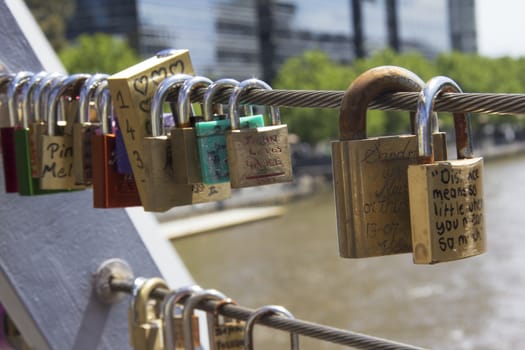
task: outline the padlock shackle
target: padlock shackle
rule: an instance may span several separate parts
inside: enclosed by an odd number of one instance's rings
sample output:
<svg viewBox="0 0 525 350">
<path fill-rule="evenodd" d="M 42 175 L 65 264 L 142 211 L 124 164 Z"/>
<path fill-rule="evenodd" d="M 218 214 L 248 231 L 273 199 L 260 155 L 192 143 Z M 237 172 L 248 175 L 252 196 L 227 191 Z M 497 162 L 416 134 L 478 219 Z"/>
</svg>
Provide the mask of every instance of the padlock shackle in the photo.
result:
<svg viewBox="0 0 525 350">
<path fill-rule="evenodd" d="M 164 343 L 166 349 L 175 349 L 176 337 L 177 336 L 174 332 L 174 327 L 173 316 L 176 304 L 180 304 L 182 300 L 198 292 L 202 291 L 201 287 L 197 285 L 192 285 L 179 288 L 174 291 L 170 292 L 164 299 L 161 309 L 162 309 L 162 317 L 164 328 Z"/>
<path fill-rule="evenodd" d="M 84 124 L 89 122 L 89 118 L 90 104 L 91 100 L 94 99 L 95 92 L 97 87 L 104 81 L 109 77 L 109 74 L 97 73 L 88 78 L 84 83 L 80 91 L 79 100 L 79 108 L 78 119 L 79 123 Z"/>
<path fill-rule="evenodd" d="M 154 95 L 152 99 L 150 117 L 152 137 L 157 137 L 163 135 L 163 106 L 169 93 L 173 92 L 176 88 L 180 88 L 185 81 L 192 76 L 185 74 L 176 74 L 162 80 L 156 89 Z"/>
<path fill-rule="evenodd" d="M 432 117 L 434 105 L 436 97 L 443 93 L 450 92 L 461 93 L 463 92 L 457 83 L 445 76 L 437 76 L 428 81 L 418 96 L 416 118 L 416 130 L 419 156 L 422 163 L 432 163 L 434 159 L 432 143 L 432 131 L 435 121 Z M 473 150 L 472 141 L 470 137 L 470 119 L 468 113 L 453 113 L 456 138 L 457 159 L 473 158 Z"/>
<path fill-rule="evenodd" d="M 65 76 L 59 73 L 54 72 L 49 74 L 43 78 L 36 88 L 32 95 L 34 117 L 34 121 L 37 122 L 43 121 L 42 114 L 44 114 L 44 119 L 48 120 L 46 115 L 47 109 L 47 105 L 49 94 L 53 87 L 61 83 L 65 78 Z"/>
<path fill-rule="evenodd" d="M 203 100 L 203 121 L 213 121 L 213 99 L 218 92 L 223 90 L 237 88 L 240 84 L 240 82 L 234 79 L 224 78 L 226 79 L 220 79 L 214 82 L 208 86 L 204 95 Z"/>
<path fill-rule="evenodd" d="M 16 75 L 11 73 L 9 74 L 0 74 L 0 93 L 5 93 L 7 89 L 8 84 L 10 83 L 15 76 Z"/>
<path fill-rule="evenodd" d="M 30 122 L 34 122 L 34 111 L 32 114 L 32 109 L 34 106 L 32 103 L 32 96 L 35 92 L 36 88 L 38 87 L 45 77 L 46 77 L 50 74 L 46 72 L 42 71 L 34 75 L 33 75 L 29 82 L 25 85 L 22 91 L 21 97 L 22 101 L 22 127 L 28 130 Z"/>
<path fill-rule="evenodd" d="M 265 82 L 259 79 L 251 78 L 242 81 L 238 87 L 234 88 L 230 96 L 228 105 L 229 109 L 229 113 L 231 124 L 231 129 L 233 130 L 240 129 L 240 118 L 239 111 L 240 99 L 243 94 L 252 89 L 259 89 L 272 90 L 271 86 Z M 270 121 L 271 125 L 280 125 L 281 123 L 280 117 L 279 108 L 275 106 L 270 106 Z"/>
<path fill-rule="evenodd" d="M 357 77 L 346 90 L 342 99 L 339 117 L 339 141 L 364 139 L 367 137 L 366 126 L 366 116 L 369 103 L 375 98 L 382 94 L 389 92 L 420 92 L 425 83 L 414 73 L 404 68 L 395 66 L 381 66 L 368 70 Z M 411 124 L 412 132 L 415 133 L 414 122 L 415 114 L 411 112 Z M 434 132 L 438 132 L 437 128 Z"/>
<path fill-rule="evenodd" d="M 95 107 L 101 126 L 101 131 L 102 135 L 110 133 L 111 127 L 112 122 L 114 117 L 112 100 L 107 79 L 104 79 L 97 87 L 93 98 L 95 101 Z M 111 123 L 110 120 L 110 115 L 111 117 Z"/>
<path fill-rule="evenodd" d="M 245 324 L 244 335 L 244 350 L 253 350 L 253 329 L 256 322 L 264 316 L 268 314 L 275 314 L 284 316 L 288 318 L 294 319 L 293 314 L 283 307 L 278 305 L 268 305 L 260 308 L 255 311 L 250 315 Z M 294 350 L 299 350 L 299 339 L 297 333 L 290 333 L 291 349 Z"/>
<path fill-rule="evenodd" d="M 30 80 L 35 73 L 25 71 L 21 71 L 15 75 L 15 76 L 10 82 L 7 89 L 7 93 L 9 116 L 9 127 L 15 127 L 19 125 L 20 119 L 18 113 L 18 98 L 21 93 L 23 88 Z"/>
<path fill-rule="evenodd" d="M 195 76 L 185 81 L 183 85 L 179 90 L 177 101 L 177 110 L 176 123 L 176 127 L 181 128 L 186 127 L 190 127 L 191 98 L 191 94 L 195 89 L 202 88 L 206 88 L 212 84 L 213 82 L 206 77 L 202 76 Z"/>
<path fill-rule="evenodd" d="M 222 300 L 227 299 L 226 295 L 216 290 L 212 289 L 209 289 L 200 291 L 189 297 L 186 301 L 184 305 L 183 317 L 183 321 L 184 341 L 185 349 L 190 350 L 194 350 L 193 337 L 193 331 L 192 318 L 195 307 L 203 300 Z M 208 328 L 211 333 L 213 325 L 214 324 L 210 324 L 210 319 L 209 318 Z M 212 318 L 211 323 L 214 323 Z"/>
<path fill-rule="evenodd" d="M 57 117 L 57 111 L 60 100 L 63 96 L 68 96 L 75 97 L 79 94 L 82 84 L 91 76 L 88 74 L 74 74 L 69 76 L 58 85 L 54 86 L 48 98 L 47 128 L 47 132 L 49 136 L 54 136 L 56 131 Z"/>
<path fill-rule="evenodd" d="M 132 308 L 133 317 L 133 321 L 135 325 L 140 325 L 148 322 L 148 314 L 147 310 L 148 302 L 150 298 L 153 291 L 158 288 L 162 288 L 169 289 L 167 283 L 162 279 L 158 277 L 152 277 L 154 278 L 149 278 L 139 285 L 137 289 L 136 294 L 133 299 Z"/>
</svg>

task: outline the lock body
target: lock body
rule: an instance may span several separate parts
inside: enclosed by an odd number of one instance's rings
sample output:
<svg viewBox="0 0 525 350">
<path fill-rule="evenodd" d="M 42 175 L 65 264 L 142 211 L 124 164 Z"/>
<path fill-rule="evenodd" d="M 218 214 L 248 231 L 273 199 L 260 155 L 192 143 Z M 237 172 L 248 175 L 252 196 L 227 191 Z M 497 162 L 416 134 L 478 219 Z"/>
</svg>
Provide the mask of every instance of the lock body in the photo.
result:
<svg viewBox="0 0 525 350">
<path fill-rule="evenodd" d="M 232 188 L 238 188 L 263 185 L 276 183 L 289 182 L 293 180 L 289 145 L 288 140 L 288 130 L 286 125 L 273 125 L 256 128 L 229 130 L 226 135 L 226 138 L 230 179 Z"/>
<path fill-rule="evenodd" d="M 411 214 L 411 220 L 414 262 L 420 264 L 430 264 L 460 259 L 481 254 L 486 251 L 486 238 L 483 195 L 483 158 L 464 159 L 438 162 L 430 164 L 411 165 L 408 169 L 408 174 Z"/>
<path fill-rule="evenodd" d="M 173 165 L 173 177 L 175 182 L 181 184 L 195 184 L 202 183 L 201 169 L 199 160 L 195 130 L 193 127 L 186 127 L 184 128 L 172 128 L 170 137 Z"/>
<path fill-rule="evenodd" d="M 2 148 L 2 154 L 4 174 L 5 184 L 5 191 L 8 193 L 14 193 L 18 192 L 18 178 L 16 170 L 15 135 L 16 127 L 0 127 L 0 132 Z"/>
<path fill-rule="evenodd" d="M 74 123 L 72 132 L 73 138 L 73 172 L 76 184 L 90 185 L 92 182 L 92 139 L 99 125 Z"/>
<path fill-rule="evenodd" d="M 226 119 L 221 120 L 207 121 L 197 123 L 195 127 L 197 140 L 199 158 L 202 177 L 202 182 L 206 184 L 214 184 L 230 181 L 226 141 L 226 132 L 231 129 L 230 121 Z M 264 120 L 261 114 L 253 116 L 240 117 L 240 124 L 242 129 L 247 128 L 254 128 L 264 126 Z"/>
<path fill-rule="evenodd" d="M 332 154 L 333 176 L 340 257 L 351 258 L 359 258 L 412 252 L 407 172 L 408 164 L 416 164 L 418 160 L 416 135 L 400 135 L 348 141 L 336 141 L 332 143 Z M 446 138 L 444 133 L 435 133 L 433 137 L 437 156 L 446 158 Z"/>
<path fill-rule="evenodd" d="M 115 153 L 116 143 L 116 139 L 114 134 L 105 134 L 103 135 L 93 135 L 91 144 L 92 150 L 91 152 L 94 156 L 92 166 L 93 204 L 95 208 L 116 208 L 136 206 L 141 206 L 139 194 L 133 176 L 118 173 L 116 167 Z"/>
<path fill-rule="evenodd" d="M 145 184 L 147 200 L 143 205 L 146 211 L 165 211 L 173 207 L 221 200 L 229 198 L 231 194 L 231 190 L 229 184 L 206 185 L 204 184 L 179 184 L 174 181 L 173 175 L 171 143 L 167 136 L 160 136 L 156 137 L 146 137 L 143 142 L 145 177 Z"/>
<path fill-rule="evenodd" d="M 214 350 L 228 349 L 233 350 L 244 350 L 244 334 L 245 322 L 232 319 L 228 319 L 221 323 L 217 323 L 214 328 L 213 339 L 214 346 Z"/>
<path fill-rule="evenodd" d="M 173 332 L 175 335 L 175 350 L 185 350 L 184 341 L 183 318 L 181 314 L 176 314 L 173 318 Z M 193 346 L 195 350 L 201 350 L 203 349 L 200 343 L 200 338 L 199 319 L 197 315 L 192 315 L 192 328 Z"/>
</svg>

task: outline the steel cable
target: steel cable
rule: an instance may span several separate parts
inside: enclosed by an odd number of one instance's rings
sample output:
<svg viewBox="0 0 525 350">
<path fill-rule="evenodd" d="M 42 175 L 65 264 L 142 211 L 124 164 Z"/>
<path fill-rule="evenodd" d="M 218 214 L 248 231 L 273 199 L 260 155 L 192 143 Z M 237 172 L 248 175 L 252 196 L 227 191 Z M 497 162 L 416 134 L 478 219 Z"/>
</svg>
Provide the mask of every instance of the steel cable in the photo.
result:
<svg viewBox="0 0 525 350">
<path fill-rule="evenodd" d="M 434 110 L 438 112 L 450 112 L 454 113 L 467 112 L 501 115 L 525 115 L 525 94 L 487 93 L 444 93 L 436 98 Z M 320 108 L 339 109 L 345 91 L 324 90 L 273 90 L 253 89 L 246 92 L 241 98 L 241 103 L 246 103 L 260 105 L 271 105 L 283 107 Z M 381 95 L 369 104 L 369 109 L 386 110 L 415 111 L 417 102 L 418 92 L 398 92 Z M 227 89 L 217 94 L 213 100 L 217 103 L 227 103 L 232 89 Z M 202 100 L 205 91 L 203 87 L 192 94 L 192 101 L 196 102 Z"/>
<path fill-rule="evenodd" d="M 423 348 L 349 331 L 318 324 L 296 319 L 291 319 L 279 316 L 273 316 L 269 315 L 261 319 L 258 324 L 288 332 L 293 332 L 305 336 L 337 344 L 349 346 L 359 349 L 367 349 L 390 350 L 399 349 L 414 350 Z M 247 320 L 250 315 L 255 311 L 235 304 L 225 304 L 220 307 L 219 314 L 241 320 Z M 132 293 L 133 283 L 129 281 L 124 281 L 112 280 L 110 283 L 111 289 L 116 292 Z M 217 301 L 209 300 L 204 300 L 197 305 L 197 309 L 212 313 L 217 310 Z M 158 288 L 152 293 L 152 297 L 161 300 L 166 296 L 169 290 Z"/>
</svg>

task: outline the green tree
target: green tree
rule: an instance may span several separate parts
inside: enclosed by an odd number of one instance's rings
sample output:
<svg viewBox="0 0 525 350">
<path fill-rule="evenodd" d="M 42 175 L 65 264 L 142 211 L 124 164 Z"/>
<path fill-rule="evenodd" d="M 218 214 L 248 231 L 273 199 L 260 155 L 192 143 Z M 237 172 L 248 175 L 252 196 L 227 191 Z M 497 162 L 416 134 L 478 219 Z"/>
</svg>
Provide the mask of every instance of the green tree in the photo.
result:
<svg viewBox="0 0 525 350">
<path fill-rule="evenodd" d="M 112 74 L 139 62 L 140 59 L 124 40 L 116 38 L 106 34 L 99 33 L 92 35 L 82 35 L 77 38 L 74 44 L 67 47 L 59 52 L 59 56 L 69 73 L 89 73 L 102 72 Z"/>
<path fill-rule="evenodd" d="M 25 0 L 26 4 L 55 51 L 58 51 L 64 47 L 67 43 L 65 35 L 67 21 L 72 15 L 74 11 L 74 1 L 66 0 Z"/>
</svg>

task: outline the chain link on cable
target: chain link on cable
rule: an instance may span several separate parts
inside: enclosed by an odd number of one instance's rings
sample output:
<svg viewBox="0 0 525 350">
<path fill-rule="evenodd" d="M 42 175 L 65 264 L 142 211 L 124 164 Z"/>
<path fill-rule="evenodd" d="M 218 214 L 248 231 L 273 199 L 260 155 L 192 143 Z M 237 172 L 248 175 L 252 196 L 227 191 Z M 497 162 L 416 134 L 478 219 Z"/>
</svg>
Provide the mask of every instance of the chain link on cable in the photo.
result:
<svg viewBox="0 0 525 350">
<path fill-rule="evenodd" d="M 366 349 L 389 350 L 399 349 L 414 350 L 423 348 L 418 347 L 362 334 L 313 323 L 297 319 L 293 319 L 277 316 L 267 316 L 257 323 L 273 328 L 288 332 L 293 332 L 305 336 L 337 344 L 349 346 L 359 349 Z M 239 306 L 235 304 L 223 304 L 220 308 L 219 314 L 241 320 L 246 320 L 255 310 Z M 112 290 L 116 292 L 121 292 L 132 293 L 133 283 L 128 281 L 124 281 L 112 280 L 110 285 Z M 217 301 L 205 300 L 197 304 L 197 308 L 212 313 L 217 311 Z M 152 292 L 152 297 L 158 299 L 163 299 L 170 290 L 158 288 Z"/>
<path fill-rule="evenodd" d="M 435 101 L 434 111 L 441 112 L 451 112 L 455 113 L 466 112 L 501 115 L 525 114 L 525 94 L 485 93 L 451 93 L 442 93 Z M 262 105 L 271 105 L 285 107 L 320 108 L 339 109 L 345 91 L 324 90 L 274 90 L 252 89 L 241 97 L 241 103 L 246 103 Z M 385 94 L 373 100 L 369 105 L 369 109 L 385 110 L 416 111 L 418 92 L 397 92 Z M 217 103 L 227 103 L 232 89 L 227 89 L 217 94 L 213 100 Z M 192 101 L 202 101 L 205 90 L 203 87 L 192 94 Z"/>
</svg>

